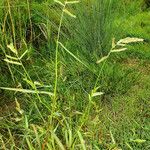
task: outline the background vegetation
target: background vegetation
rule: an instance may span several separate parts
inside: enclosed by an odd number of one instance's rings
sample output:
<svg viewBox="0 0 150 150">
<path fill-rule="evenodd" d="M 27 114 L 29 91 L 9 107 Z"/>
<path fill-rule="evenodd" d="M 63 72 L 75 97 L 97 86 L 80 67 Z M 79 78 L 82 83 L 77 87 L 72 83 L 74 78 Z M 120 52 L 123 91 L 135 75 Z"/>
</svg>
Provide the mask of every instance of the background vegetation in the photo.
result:
<svg viewBox="0 0 150 150">
<path fill-rule="evenodd" d="M 150 113 L 149 109 L 150 85 L 150 61 L 150 23 L 149 0 L 90 0 L 74 1 L 68 5 L 65 0 L 61 1 L 45 0 L 33 0 L 32 2 L 28 0 L 1 0 L 0 3 L 0 99 L 0 149 L 28 149 L 32 150 L 36 149 L 43 150 L 79 150 L 102 150 L 106 149 L 115 150 L 150 150 Z M 115 42 L 128 37 L 144 38 L 144 42 L 128 44 L 126 51 L 111 54 L 109 58 L 101 63 L 97 64 L 96 62 L 107 55 Z"/>
</svg>

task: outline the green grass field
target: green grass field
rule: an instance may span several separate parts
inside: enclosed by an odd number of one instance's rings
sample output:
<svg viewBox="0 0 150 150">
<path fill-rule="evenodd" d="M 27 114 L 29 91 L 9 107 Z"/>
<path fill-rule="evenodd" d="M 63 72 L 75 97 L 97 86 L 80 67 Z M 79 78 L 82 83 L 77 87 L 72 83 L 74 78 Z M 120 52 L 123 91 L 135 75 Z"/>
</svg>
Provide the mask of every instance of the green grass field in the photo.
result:
<svg viewBox="0 0 150 150">
<path fill-rule="evenodd" d="M 28 0 L 1 0 L 0 5 L 0 109 L 0 149 L 5 150 L 150 150 L 150 44 L 150 5 L 148 0 L 80 0 L 33 0 L 32 2 Z"/>
</svg>

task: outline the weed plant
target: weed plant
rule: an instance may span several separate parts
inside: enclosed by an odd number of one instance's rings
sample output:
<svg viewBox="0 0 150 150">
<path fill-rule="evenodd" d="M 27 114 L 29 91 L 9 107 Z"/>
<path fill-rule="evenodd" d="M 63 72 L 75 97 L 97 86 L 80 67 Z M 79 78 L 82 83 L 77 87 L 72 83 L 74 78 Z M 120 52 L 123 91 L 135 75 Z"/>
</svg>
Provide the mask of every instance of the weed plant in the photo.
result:
<svg viewBox="0 0 150 150">
<path fill-rule="evenodd" d="M 116 58 L 127 53 L 128 44 L 132 44 L 139 41 L 143 43 L 143 39 L 137 38 L 122 38 L 128 36 L 123 27 L 118 29 L 121 25 L 121 21 L 126 15 L 126 11 L 133 15 L 137 12 L 140 1 L 132 1 L 132 6 L 129 4 L 122 5 L 125 1 L 119 2 L 106 0 L 98 1 L 83 1 L 80 3 L 77 1 L 50 1 L 36 1 L 32 2 L 26 1 L 17 1 L 12 2 L 8 0 L 2 3 L 3 12 L 1 12 L 2 17 L 1 24 L 2 28 L 1 33 L 1 70 L 2 74 L 0 79 L 1 83 L 0 99 L 2 99 L 2 105 L 7 105 L 2 107 L 0 119 L 0 141 L 1 149 L 42 149 L 56 150 L 95 149 L 138 149 L 149 149 L 149 141 L 148 108 L 149 79 L 139 82 L 140 89 L 136 89 L 139 72 L 137 66 L 135 69 L 123 67 L 122 63 L 118 64 Z M 126 8 L 130 6 L 127 10 L 125 9 L 123 17 L 118 18 L 118 10 L 115 12 L 118 6 Z M 129 25 L 123 25 L 132 32 Z M 112 36 L 118 33 L 116 41 Z M 127 18 L 131 18 L 128 13 Z M 137 7 L 133 9 L 133 5 Z M 121 30 L 123 34 L 119 34 Z M 112 56 L 116 56 L 115 60 Z"/>
</svg>

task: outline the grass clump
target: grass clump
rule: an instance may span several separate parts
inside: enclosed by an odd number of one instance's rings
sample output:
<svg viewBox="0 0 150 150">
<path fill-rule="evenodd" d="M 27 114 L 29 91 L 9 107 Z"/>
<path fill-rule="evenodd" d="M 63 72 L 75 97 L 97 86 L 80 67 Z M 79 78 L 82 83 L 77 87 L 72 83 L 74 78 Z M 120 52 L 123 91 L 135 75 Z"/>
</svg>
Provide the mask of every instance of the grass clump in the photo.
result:
<svg viewBox="0 0 150 150">
<path fill-rule="evenodd" d="M 147 12 L 136 14 L 140 8 L 139 5 L 141 1 L 133 1 L 126 2 L 122 0 L 120 2 L 107 0 L 105 1 L 81 1 L 52 1 L 37 1 L 31 2 L 27 1 L 23 1 L 21 6 L 18 5 L 19 1 L 15 0 L 13 4 L 9 1 L 5 4 L 1 4 L 5 11 L 1 13 L 2 17 L 1 24 L 4 34 L 1 30 L 1 76 L 0 80 L 1 82 L 0 101 L 1 106 L 0 125 L 0 141 L 1 149 L 48 149 L 52 150 L 99 149 L 149 149 L 149 112 L 148 107 L 149 79 L 147 67 L 149 64 L 147 61 L 145 51 L 141 61 L 135 53 L 129 54 L 132 49 L 138 51 L 144 47 L 146 51 L 149 44 L 143 38 L 148 37 L 147 20 L 148 16 Z M 135 16 L 134 24 L 138 24 L 136 32 L 130 24 Z M 141 27 L 141 23 L 138 18 L 142 15 L 143 21 L 146 25 Z M 124 7 L 124 11 L 119 14 L 118 9 Z M 118 34 L 117 39 L 112 38 Z M 132 4 L 136 6 L 133 10 Z M 130 32 L 134 32 L 133 36 Z M 139 36 L 141 32 L 143 36 Z M 138 44 L 134 42 L 142 42 Z M 7 71 L 4 74 L 3 70 Z"/>
</svg>

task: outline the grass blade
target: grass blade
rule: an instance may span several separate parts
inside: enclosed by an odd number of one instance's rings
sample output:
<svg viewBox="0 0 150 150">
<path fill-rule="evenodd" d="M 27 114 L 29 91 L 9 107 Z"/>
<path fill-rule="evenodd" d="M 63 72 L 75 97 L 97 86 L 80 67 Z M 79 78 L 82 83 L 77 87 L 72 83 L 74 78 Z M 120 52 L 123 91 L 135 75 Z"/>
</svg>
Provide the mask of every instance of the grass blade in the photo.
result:
<svg viewBox="0 0 150 150">
<path fill-rule="evenodd" d="M 78 130 L 77 133 L 79 137 L 82 147 L 83 150 L 86 150 L 85 143 L 85 142 L 80 132 Z"/>
<path fill-rule="evenodd" d="M 27 49 L 20 57 L 21 60 L 24 56 L 25 56 L 28 51 Z"/>
<path fill-rule="evenodd" d="M 85 66 L 85 67 L 90 68 L 78 58 L 71 52 L 60 42 L 59 41 L 60 46 L 67 52 L 74 58 L 79 62 Z"/>
<path fill-rule="evenodd" d="M 65 149 L 59 138 L 58 138 L 54 132 L 52 132 L 52 135 L 55 140 L 57 144 L 60 148 L 61 150 L 65 150 Z"/>
</svg>

